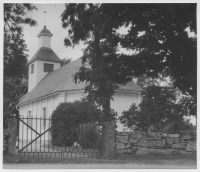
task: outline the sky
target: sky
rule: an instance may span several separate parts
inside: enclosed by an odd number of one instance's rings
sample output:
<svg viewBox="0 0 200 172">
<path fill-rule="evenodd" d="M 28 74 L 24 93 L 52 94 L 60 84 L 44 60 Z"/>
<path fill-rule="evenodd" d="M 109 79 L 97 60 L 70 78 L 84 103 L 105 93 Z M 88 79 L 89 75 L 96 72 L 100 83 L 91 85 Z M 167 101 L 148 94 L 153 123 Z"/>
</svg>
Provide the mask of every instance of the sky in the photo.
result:
<svg viewBox="0 0 200 172">
<path fill-rule="evenodd" d="M 61 15 L 64 10 L 65 10 L 65 5 L 63 4 L 53 3 L 50 3 L 46 4 L 34 4 L 37 8 L 39 10 L 35 11 L 35 10 L 30 13 L 27 13 L 28 16 L 37 21 L 38 25 L 33 27 L 27 25 L 23 26 L 24 28 L 24 38 L 26 42 L 27 46 L 28 52 L 25 52 L 29 55 L 28 58 L 29 61 L 32 58 L 39 48 L 39 39 L 37 36 L 44 27 L 44 24 L 48 28 L 53 35 L 51 39 L 51 47 L 56 54 L 57 54 L 60 59 L 67 58 L 72 58 L 72 61 L 77 59 L 81 57 L 83 53 L 82 54 L 82 49 L 86 46 L 82 43 L 74 47 L 75 48 L 68 47 L 67 49 L 64 45 L 64 38 L 68 36 L 67 30 L 63 28 L 62 27 Z M 46 16 L 46 24 L 45 22 L 45 18 L 44 11 L 47 11 Z"/>
</svg>

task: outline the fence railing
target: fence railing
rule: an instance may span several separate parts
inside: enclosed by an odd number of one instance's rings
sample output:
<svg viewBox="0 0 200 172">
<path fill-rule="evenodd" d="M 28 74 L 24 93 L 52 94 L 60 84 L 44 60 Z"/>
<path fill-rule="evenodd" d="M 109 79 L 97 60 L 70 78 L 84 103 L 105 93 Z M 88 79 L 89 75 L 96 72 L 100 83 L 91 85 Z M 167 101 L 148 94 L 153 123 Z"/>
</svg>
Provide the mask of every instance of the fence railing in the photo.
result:
<svg viewBox="0 0 200 172">
<path fill-rule="evenodd" d="M 45 118 L 37 117 L 33 118 L 27 117 L 19 117 L 19 129 L 18 150 L 18 154 L 25 156 L 34 156 L 50 158 L 51 157 L 74 157 L 72 158 L 81 157 L 97 157 L 99 153 L 99 149 L 101 145 L 101 127 L 98 122 L 90 121 L 86 123 L 82 123 L 77 125 L 65 126 L 61 130 L 60 123 L 52 125 L 51 118 Z"/>
</svg>

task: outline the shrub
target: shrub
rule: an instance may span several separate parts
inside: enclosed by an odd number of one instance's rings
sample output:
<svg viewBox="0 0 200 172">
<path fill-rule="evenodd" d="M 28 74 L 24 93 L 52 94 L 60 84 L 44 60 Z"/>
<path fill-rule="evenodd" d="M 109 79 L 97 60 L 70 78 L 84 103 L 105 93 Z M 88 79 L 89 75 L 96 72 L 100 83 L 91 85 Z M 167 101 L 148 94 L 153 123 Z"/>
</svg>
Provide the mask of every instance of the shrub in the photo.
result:
<svg viewBox="0 0 200 172">
<path fill-rule="evenodd" d="M 174 131 L 186 129 L 193 129 L 192 124 L 189 124 L 189 121 L 184 119 L 185 118 L 183 117 L 188 115 L 188 110 L 180 100 L 178 102 L 174 89 L 170 87 L 164 87 L 152 85 L 153 86 L 149 86 L 142 92 L 143 96 L 142 101 L 139 105 L 139 107 L 133 104 L 130 108 L 129 110 L 125 111 L 122 112 L 122 116 L 119 117 L 120 120 L 122 124 L 128 128 L 135 130 L 150 131 Z"/>
<path fill-rule="evenodd" d="M 79 126 L 79 124 L 84 123 L 86 123 L 92 121 L 96 121 L 97 117 L 101 115 L 101 111 L 93 104 L 84 100 L 80 101 L 76 101 L 72 103 L 61 103 L 52 114 L 51 122 L 53 127 L 50 132 L 51 134 L 52 144 L 56 146 L 72 146 L 74 142 L 78 142 Z"/>
</svg>

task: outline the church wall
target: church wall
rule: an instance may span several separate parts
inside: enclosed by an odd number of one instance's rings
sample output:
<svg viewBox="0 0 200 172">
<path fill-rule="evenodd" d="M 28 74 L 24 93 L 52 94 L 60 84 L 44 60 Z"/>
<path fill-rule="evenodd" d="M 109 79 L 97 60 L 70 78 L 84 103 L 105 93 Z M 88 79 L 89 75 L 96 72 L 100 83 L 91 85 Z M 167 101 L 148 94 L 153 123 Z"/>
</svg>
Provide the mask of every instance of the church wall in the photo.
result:
<svg viewBox="0 0 200 172">
<path fill-rule="evenodd" d="M 137 106 L 141 101 L 141 97 L 140 93 L 136 92 L 135 93 L 131 92 L 120 91 L 116 91 L 113 98 L 114 100 L 115 101 L 111 100 L 110 102 L 111 104 L 111 108 L 118 112 L 118 117 L 121 116 L 122 111 L 127 110 L 129 109 L 132 103 L 135 103 Z M 68 92 L 66 93 L 65 102 L 72 102 L 76 100 L 78 100 L 82 99 L 80 98 L 85 96 L 85 92 L 83 89 L 82 91 L 70 92 Z M 116 130 L 119 131 L 123 131 L 124 127 L 118 120 L 117 125 L 118 126 Z"/>
<path fill-rule="evenodd" d="M 81 97 L 82 99 L 85 95 L 85 91 L 83 90 L 80 91 L 68 92 L 65 94 L 65 102 L 74 102 L 76 100 L 81 100 Z"/>
<path fill-rule="evenodd" d="M 37 83 L 35 82 L 37 82 L 36 79 L 37 73 L 36 73 L 38 66 L 37 67 L 37 62 L 36 61 L 32 63 L 29 65 L 29 70 L 28 77 L 29 75 L 28 84 L 28 92 L 29 92 L 35 87 Z M 34 71 L 35 72 L 31 73 L 31 66 L 34 65 Z"/>
<path fill-rule="evenodd" d="M 22 119 L 24 122 L 32 126 L 33 129 L 40 133 L 44 132 L 45 130 L 49 128 L 49 120 L 46 121 L 46 127 L 44 127 L 44 123 L 43 119 L 41 122 L 40 118 L 44 119 L 43 118 L 43 108 L 46 108 L 46 118 L 49 119 L 49 118 L 52 114 L 52 113 L 61 102 L 64 102 L 64 98 L 63 93 L 59 93 L 59 94 L 52 95 L 47 97 L 36 100 L 27 104 L 26 104 L 19 106 L 19 113 L 21 117 L 26 119 Z M 22 123 L 20 122 L 21 125 L 19 126 L 20 128 L 19 137 L 21 140 L 30 141 L 32 137 L 32 140 L 38 136 L 37 134 L 30 129 L 25 125 L 22 126 Z M 50 136 L 48 131 L 46 134 L 41 137 L 41 140 L 48 140 L 48 139 Z M 29 113 L 31 113 L 31 117 L 34 118 L 31 122 L 29 121 L 28 116 Z M 23 133 L 23 139 L 22 136 L 22 131 Z M 26 144 L 25 142 L 24 145 Z M 37 116 L 37 120 L 36 118 Z"/>
<path fill-rule="evenodd" d="M 137 93 L 130 92 L 126 92 L 116 91 L 116 93 L 114 95 L 113 100 L 110 101 L 110 105 L 112 109 L 113 109 L 118 112 L 118 117 L 122 115 L 121 114 L 124 110 L 128 110 L 133 102 L 134 103 L 137 105 L 140 103 L 141 99 L 140 100 L 140 95 Z M 117 126 L 118 126 L 116 130 L 119 131 L 123 131 L 124 128 L 122 124 L 118 121 L 117 122 Z"/>
<path fill-rule="evenodd" d="M 47 108 L 48 106 L 47 111 L 47 117 L 49 118 L 51 115 L 53 111 L 54 110 L 52 104 L 53 106 L 53 96 L 49 97 L 47 99 Z"/>
<path fill-rule="evenodd" d="M 80 90 L 82 91 L 74 91 L 62 93 L 55 94 L 41 99 L 36 100 L 31 103 L 26 104 L 19 107 L 19 111 L 20 115 L 25 117 L 26 118 L 27 118 L 28 112 L 28 111 L 32 111 L 31 112 L 32 117 L 43 118 L 43 108 L 47 107 L 46 108 L 46 118 L 49 118 L 52 114 L 52 113 L 57 107 L 61 102 L 72 102 L 76 100 L 81 100 L 81 98 L 85 96 L 85 94 L 84 90 Z M 141 97 L 139 93 L 117 91 L 114 96 L 114 100 L 115 101 L 111 100 L 111 108 L 118 112 L 118 117 L 120 116 L 123 110 L 128 110 L 133 102 L 137 105 L 141 102 Z M 39 118 L 38 120 L 36 125 L 36 120 L 32 120 L 32 127 L 40 133 L 44 132 L 45 130 L 49 128 L 49 124 L 47 121 L 46 126 L 46 128 L 43 127 L 43 124 L 40 124 L 40 123 Z M 20 133 L 23 130 L 23 134 L 25 138 L 31 139 L 31 129 L 26 130 L 28 129 L 25 125 L 23 129 L 22 128 L 20 125 Z M 122 131 L 124 127 L 123 126 L 118 120 L 117 124 L 118 126 L 117 131 Z M 46 139 L 47 141 L 50 136 L 48 132 L 40 139 L 42 140 Z M 32 138 L 34 138 L 38 135 L 33 132 L 32 133 Z M 24 120 L 27 124 L 27 119 Z M 21 135 L 20 134 L 20 139 L 22 139 Z"/>
</svg>

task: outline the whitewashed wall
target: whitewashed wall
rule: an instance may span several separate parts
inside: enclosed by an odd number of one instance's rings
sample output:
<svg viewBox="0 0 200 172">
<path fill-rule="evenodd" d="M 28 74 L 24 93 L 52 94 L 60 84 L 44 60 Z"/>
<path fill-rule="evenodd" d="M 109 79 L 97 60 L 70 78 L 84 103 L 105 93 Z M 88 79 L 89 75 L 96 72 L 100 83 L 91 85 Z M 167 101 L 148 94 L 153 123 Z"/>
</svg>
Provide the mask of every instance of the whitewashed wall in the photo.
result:
<svg viewBox="0 0 200 172">
<path fill-rule="evenodd" d="M 128 110 L 132 104 L 133 103 L 135 103 L 137 105 L 141 102 L 141 98 L 139 94 L 140 93 L 127 92 L 123 92 L 117 91 L 114 96 L 110 103 L 111 108 L 115 110 L 116 112 L 117 110 L 118 116 L 118 117 L 122 115 L 121 114 L 124 110 Z M 124 128 L 122 124 L 118 121 L 117 122 L 117 126 L 118 126 L 116 130 L 119 131 L 123 131 Z"/>
<path fill-rule="evenodd" d="M 116 92 L 113 98 L 114 100 L 115 101 L 111 100 L 111 108 L 118 112 L 118 117 L 121 116 L 122 111 L 127 110 L 129 109 L 133 102 L 134 103 L 137 105 L 141 102 L 141 97 L 140 93 L 136 92 L 135 93 L 131 92 L 120 91 L 116 91 Z M 82 99 L 80 98 L 85 96 L 85 92 L 83 91 L 79 91 L 75 92 L 67 92 L 65 98 L 65 102 L 72 102 L 76 100 L 78 100 Z M 123 131 L 124 127 L 118 120 L 117 125 L 118 126 L 116 130 L 121 131 Z"/>
<path fill-rule="evenodd" d="M 28 92 L 29 92 L 35 87 L 37 83 L 37 78 L 36 80 L 37 76 L 36 72 L 38 69 L 37 62 L 36 61 L 32 63 L 29 65 L 29 69 L 28 76 L 29 74 L 28 83 Z M 34 71 L 32 74 L 31 71 L 31 65 L 34 65 Z"/>
<path fill-rule="evenodd" d="M 81 97 L 82 99 L 85 95 L 85 91 L 83 90 L 79 91 L 69 92 L 65 93 L 65 102 L 74 102 L 76 100 L 81 100 Z"/>
<path fill-rule="evenodd" d="M 84 90 L 80 91 L 76 91 L 72 92 L 60 93 L 37 100 L 19 107 L 19 114 L 24 117 L 27 118 L 28 112 L 29 111 L 31 111 L 31 114 L 33 118 L 38 118 L 43 117 L 43 108 L 46 107 L 46 115 L 48 119 L 52 114 L 52 113 L 57 107 L 61 102 L 72 102 L 76 100 L 80 100 L 81 98 L 85 96 L 85 94 Z M 114 100 L 115 101 L 111 100 L 111 108 L 118 112 L 118 117 L 120 116 L 123 110 L 128 110 L 133 102 L 137 105 L 140 103 L 141 99 L 140 95 L 138 93 L 128 92 L 123 92 L 117 91 L 114 96 Z M 21 125 L 20 128 L 20 134 L 19 138 L 22 139 L 22 130 L 23 132 L 23 139 L 29 138 L 28 139 L 28 140 L 38 137 L 36 136 L 39 136 L 29 129 L 24 125 L 24 126 L 23 130 Z M 39 119 L 38 119 L 36 124 L 36 120 L 32 120 L 32 125 L 33 129 L 34 129 L 40 133 L 44 132 L 49 126 L 48 121 L 46 124 L 46 128 L 44 128 L 42 122 L 41 125 Z M 118 121 L 117 124 L 118 126 L 117 130 L 121 132 L 124 128 L 122 124 Z M 43 140 L 48 140 L 50 136 L 48 132 L 40 139 Z M 27 120 L 25 121 L 27 124 Z"/>
<path fill-rule="evenodd" d="M 43 132 L 47 129 L 49 128 L 49 120 L 47 120 L 46 124 L 46 128 L 43 127 L 43 120 L 40 124 L 40 118 L 43 118 L 43 108 L 47 107 L 46 108 L 46 115 L 48 119 L 52 114 L 52 113 L 57 107 L 61 102 L 64 102 L 64 95 L 63 93 L 59 93 L 59 94 L 54 95 L 40 99 L 24 105 L 21 105 L 19 108 L 19 113 L 22 118 L 27 118 L 28 114 L 28 111 L 31 111 L 31 114 L 33 118 L 36 118 L 37 116 L 37 120 L 35 119 L 32 120 L 32 128 L 38 132 L 38 133 L 42 133 Z M 25 125 L 22 125 L 22 123 L 20 122 L 21 125 L 19 127 L 20 127 L 19 138 L 23 140 L 32 140 L 38 136 L 37 134 L 30 129 Z M 46 134 L 41 137 L 41 140 L 48 140 L 49 135 L 48 131 Z M 24 119 L 24 123 L 28 123 L 28 119 Z M 22 132 L 23 134 L 23 139 L 22 136 Z"/>
<path fill-rule="evenodd" d="M 51 48 L 51 37 L 50 36 L 42 35 L 39 37 L 39 48 L 44 47 Z"/>
</svg>

